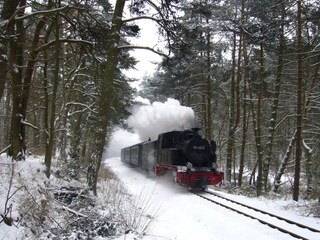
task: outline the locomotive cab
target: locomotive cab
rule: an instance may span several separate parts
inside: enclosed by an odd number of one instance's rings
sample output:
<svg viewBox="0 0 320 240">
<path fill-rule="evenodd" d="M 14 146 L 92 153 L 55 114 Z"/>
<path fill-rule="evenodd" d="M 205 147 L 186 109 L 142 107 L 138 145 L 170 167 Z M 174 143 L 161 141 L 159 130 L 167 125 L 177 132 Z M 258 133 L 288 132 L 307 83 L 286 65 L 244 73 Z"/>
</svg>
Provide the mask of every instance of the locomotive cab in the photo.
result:
<svg viewBox="0 0 320 240">
<path fill-rule="evenodd" d="M 202 137 L 202 133 L 200 128 L 193 128 L 192 130 L 176 131 L 169 132 L 160 134 L 158 138 L 157 155 L 157 163 L 162 164 L 176 166 L 183 166 L 190 170 L 193 169 L 208 168 L 212 171 L 216 171 L 216 160 L 215 153 L 211 150 L 213 150 L 212 143 L 210 144 L 207 140 Z"/>
<path fill-rule="evenodd" d="M 187 163 L 186 162 L 181 153 L 182 152 L 178 150 L 177 146 L 179 142 L 179 139 L 181 131 L 170 131 L 172 132 L 163 133 L 159 135 L 158 139 L 157 152 L 158 152 L 157 159 L 157 164 L 174 165 L 172 166 L 180 165 L 184 165 Z"/>
</svg>

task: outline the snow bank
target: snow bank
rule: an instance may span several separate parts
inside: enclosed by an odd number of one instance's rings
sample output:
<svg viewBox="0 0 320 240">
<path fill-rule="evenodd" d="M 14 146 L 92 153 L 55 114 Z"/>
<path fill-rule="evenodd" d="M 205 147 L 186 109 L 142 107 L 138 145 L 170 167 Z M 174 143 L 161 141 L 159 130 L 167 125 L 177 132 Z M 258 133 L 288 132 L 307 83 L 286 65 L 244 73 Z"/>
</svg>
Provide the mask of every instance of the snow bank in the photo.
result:
<svg viewBox="0 0 320 240">
<path fill-rule="evenodd" d="M 44 157 L 30 156 L 24 161 L 12 161 L 11 158 L 4 155 L 0 155 L 0 196 L 0 240 L 9 240 L 13 239 L 20 240 L 46 239 L 50 240 L 79 240 L 90 239 L 95 240 L 110 239 L 128 232 L 145 232 L 151 220 L 151 216 L 145 216 L 143 212 L 144 209 L 138 204 L 137 199 L 126 193 L 122 185 L 116 178 L 111 178 L 112 174 L 105 169 L 101 169 L 98 187 L 99 196 L 94 196 L 88 190 L 84 180 L 78 181 L 69 179 L 57 178 L 53 173 L 49 180 L 44 173 Z"/>
</svg>

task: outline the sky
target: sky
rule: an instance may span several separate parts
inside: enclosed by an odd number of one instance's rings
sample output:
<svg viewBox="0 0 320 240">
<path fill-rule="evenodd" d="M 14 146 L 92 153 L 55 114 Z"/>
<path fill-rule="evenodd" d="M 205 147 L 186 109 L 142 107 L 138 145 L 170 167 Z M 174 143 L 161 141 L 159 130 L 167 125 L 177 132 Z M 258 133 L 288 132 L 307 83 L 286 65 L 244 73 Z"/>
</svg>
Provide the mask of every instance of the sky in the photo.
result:
<svg viewBox="0 0 320 240">
<path fill-rule="evenodd" d="M 124 73 L 130 77 L 134 77 L 140 80 L 146 75 L 152 75 L 156 71 L 157 65 L 161 60 L 162 58 L 158 55 L 152 52 L 147 50 L 138 49 L 131 52 L 130 54 L 136 58 L 139 61 L 136 66 L 135 65 L 136 70 L 129 70 Z M 150 21 L 145 20 L 142 24 L 138 24 L 141 28 L 141 36 L 137 39 L 132 39 L 131 42 L 134 45 L 151 47 L 157 49 L 157 46 L 159 46 L 157 28 L 155 24 Z"/>
<path fill-rule="evenodd" d="M 156 71 L 157 65 L 161 60 L 160 56 L 150 51 L 141 49 L 137 49 L 129 53 L 139 61 L 134 69 L 126 71 L 125 70 L 125 74 L 130 77 L 138 79 L 139 81 L 132 84 L 139 89 L 139 83 L 143 77 L 147 75 L 152 75 Z M 135 38 L 129 39 L 132 45 L 143 46 L 152 48 L 156 49 L 162 45 L 158 34 L 157 25 L 153 21 L 149 20 L 140 20 L 135 22 L 140 26 L 140 30 L 141 29 L 139 38 Z M 131 18 L 129 11 L 125 9 L 124 18 L 125 19 Z M 108 0 L 114 6 L 116 0 Z M 128 7 L 129 2 L 127 2 L 125 7 Z"/>
</svg>

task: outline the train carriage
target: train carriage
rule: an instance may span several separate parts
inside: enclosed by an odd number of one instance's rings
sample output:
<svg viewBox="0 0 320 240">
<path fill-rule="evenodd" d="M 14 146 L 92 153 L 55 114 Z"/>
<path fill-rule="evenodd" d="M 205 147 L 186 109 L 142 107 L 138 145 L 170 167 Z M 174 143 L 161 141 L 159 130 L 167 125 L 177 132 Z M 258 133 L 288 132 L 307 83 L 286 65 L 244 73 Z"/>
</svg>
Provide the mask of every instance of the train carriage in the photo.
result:
<svg viewBox="0 0 320 240">
<path fill-rule="evenodd" d="M 130 148 L 125 148 L 121 149 L 121 161 L 125 163 L 130 164 Z"/>
<path fill-rule="evenodd" d="M 132 146 L 121 149 L 121 161 L 125 163 L 129 164 L 134 167 L 139 167 L 141 166 L 142 158 L 142 143 L 137 144 L 133 145 Z"/>
<path fill-rule="evenodd" d="M 156 147 L 157 149 L 156 143 L 157 145 L 157 141 L 150 141 L 142 143 L 142 154 L 141 165 L 141 169 L 142 169 L 147 172 L 151 172 L 153 171 L 156 164 L 157 154 Z"/>
</svg>

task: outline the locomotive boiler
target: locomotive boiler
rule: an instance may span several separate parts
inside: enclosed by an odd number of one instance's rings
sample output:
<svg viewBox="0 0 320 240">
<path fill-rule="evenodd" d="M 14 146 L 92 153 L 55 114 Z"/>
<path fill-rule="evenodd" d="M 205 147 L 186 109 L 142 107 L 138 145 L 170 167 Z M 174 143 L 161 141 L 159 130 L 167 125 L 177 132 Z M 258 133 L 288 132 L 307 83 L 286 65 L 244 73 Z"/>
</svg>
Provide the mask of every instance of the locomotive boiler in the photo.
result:
<svg viewBox="0 0 320 240">
<path fill-rule="evenodd" d="M 221 183 L 224 177 L 224 173 L 217 170 L 216 157 L 216 145 L 214 141 L 210 142 L 203 138 L 202 137 L 200 128 L 195 128 L 190 130 L 166 132 L 158 135 L 158 139 L 154 141 L 148 141 L 124 148 L 121 151 L 121 160 L 126 163 L 142 169 L 147 172 L 155 172 L 156 175 L 162 175 L 168 172 L 172 172 L 173 180 L 177 183 L 186 186 L 191 189 L 197 188 L 204 189 L 209 185 L 215 185 Z"/>
</svg>

